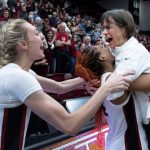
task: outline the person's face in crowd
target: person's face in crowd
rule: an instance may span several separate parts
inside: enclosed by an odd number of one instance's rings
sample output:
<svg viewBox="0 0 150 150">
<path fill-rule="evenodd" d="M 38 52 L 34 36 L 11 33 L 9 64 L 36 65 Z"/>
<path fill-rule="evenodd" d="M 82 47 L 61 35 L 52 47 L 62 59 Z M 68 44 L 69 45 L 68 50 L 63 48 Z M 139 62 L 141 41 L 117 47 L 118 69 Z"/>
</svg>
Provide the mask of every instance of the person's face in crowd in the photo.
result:
<svg viewBox="0 0 150 150">
<path fill-rule="evenodd" d="M 7 10 L 3 12 L 4 19 L 5 18 L 9 18 L 9 10 L 8 12 Z"/>
<path fill-rule="evenodd" d="M 49 19 L 47 18 L 44 19 L 44 24 L 47 25 L 49 25 Z"/>
<path fill-rule="evenodd" d="M 71 22 L 67 22 L 67 25 L 70 29 L 71 25 Z"/>
<path fill-rule="evenodd" d="M 127 40 L 126 36 L 125 35 L 125 29 L 118 26 L 116 22 L 112 19 L 111 20 L 109 23 L 105 21 L 103 23 L 103 32 L 102 32 L 105 36 L 106 40 L 109 44 L 110 48 L 115 49 L 113 48 L 118 47 L 124 44 Z"/>
<path fill-rule="evenodd" d="M 78 39 L 77 35 L 73 35 L 72 40 L 73 42 L 77 42 L 78 40 Z"/>
<path fill-rule="evenodd" d="M 72 21 L 72 26 L 76 27 L 74 26 L 76 26 L 76 22 L 74 21 Z"/>
<path fill-rule="evenodd" d="M 58 28 L 60 32 L 64 33 L 66 28 L 65 25 L 61 24 L 60 24 Z"/>
<path fill-rule="evenodd" d="M 94 44 L 98 45 L 102 45 L 101 40 L 102 39 L 98 38 L 96 39 L 96 43 Z"/>
<path fill-rule="evenodd" d="M 26 6 L 24 5 L 20 8 L 23 9 L 21 10 L 25 12 L 26 10 Z"/>
<path fill-rule="evenodd" d="M 47 33 L 47 37 L 48 41 L 51 41 L 53 37 L 53 35 L 54 35 L 52 31 L 50 31 Z"/>
<path fill-rule="evenodd" d="M 79 48 L 80 51 L 83 51 L 86 47 L 86 46 L 83 42 Z"/>
<path fill-rule="evenodd" d="M 91 39 L 90 36 L 86 36 L 85 38 L 84 36 L 83 42 L 88 45 L 91 43 Z"/>
<path fill-rule="evenodd" d="M 45 35 L 40 34 L 38 30 L 32 25 L 29 23 L 25 23 L 25 25 L 24 25 L 27 29 L 27 43 L 28 55 L 31 60 L 34 61 L 45 57 L 44 52 L 43 42 L 42 39 L 44 36 Z"/>
</svg>

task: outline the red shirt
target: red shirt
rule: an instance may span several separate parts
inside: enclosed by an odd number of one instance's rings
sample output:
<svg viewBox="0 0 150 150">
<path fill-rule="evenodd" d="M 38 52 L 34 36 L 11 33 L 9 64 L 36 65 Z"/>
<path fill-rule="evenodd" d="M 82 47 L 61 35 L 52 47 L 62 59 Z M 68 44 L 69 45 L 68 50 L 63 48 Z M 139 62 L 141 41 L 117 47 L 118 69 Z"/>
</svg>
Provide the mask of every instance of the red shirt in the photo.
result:
<svg viewBox="0 0 150 150">
<path fill-rule="evenodd" d="M 59 40 L 59 41 L 63 41 L 67 42 L 69 39 L 70 41 L 70 39 L 67 33 L 64 33 L 56 32 L 56 41 Z M 66 51 L 66 46 L 59 46 L 59 50 Z"/>
<path fill-rule="evenodd" d="M 77 54 L 77 50 L 78 51 L 76 46 L 74 42 L 72 42 L 70 47 L 71 55 L 72 56 L 76 58 Z"/>
</svg>

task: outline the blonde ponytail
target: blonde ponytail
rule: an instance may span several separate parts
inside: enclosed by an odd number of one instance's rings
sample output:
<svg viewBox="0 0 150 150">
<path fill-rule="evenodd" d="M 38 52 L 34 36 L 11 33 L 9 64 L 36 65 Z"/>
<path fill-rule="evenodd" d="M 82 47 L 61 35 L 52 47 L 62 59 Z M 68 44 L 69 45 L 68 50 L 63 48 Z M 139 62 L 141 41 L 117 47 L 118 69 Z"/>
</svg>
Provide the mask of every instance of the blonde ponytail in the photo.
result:
<svg viewBox="0 0 150 150">
<path fill-rule="evenodd" d="M 27 29 L 22 25 L 28 21 L 21 19 L 10 19 L 9 21 L 3 24 L 0 28 L 0 68 L 9 63 L 13 62 L 15 59 L 17 54 L 16 49 L 16 45 L 18 41 L 23 40 L 24 40 L 27 32 Z"/>
</svg>

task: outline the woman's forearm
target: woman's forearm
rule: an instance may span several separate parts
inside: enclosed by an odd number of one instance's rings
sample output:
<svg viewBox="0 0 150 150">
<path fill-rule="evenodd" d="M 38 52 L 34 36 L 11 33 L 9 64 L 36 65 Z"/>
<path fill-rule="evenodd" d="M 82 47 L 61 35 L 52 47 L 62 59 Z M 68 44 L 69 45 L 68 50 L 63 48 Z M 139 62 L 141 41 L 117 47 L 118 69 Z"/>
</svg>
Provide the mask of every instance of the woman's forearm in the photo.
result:
<svg viewBox="0 0 150 150">
<path fill-rule="evenodd" d="M 86 84 L 86 82 L 83 78 L 77 77 L 72 79 L 66 80 L 61 82 L 61 84 L 67 88 L 73 89 L 72 90 L 80 87 Z"/>
<path fill-rule="evenodd" d="M 145 74 L 147 73 L 140 75 L 137 79 L 132 82 L 129 88 L 129 90 L 136 91 L 140 91 L 143 92 L 141 91 L 147 92 L 145 91 L 150 91 L 150 74 L 149 73 Z"/>
<path fill-rule="evenodd" d="M 78 77 L 73 79 L 66 80 L 61 82 L 59 82 L 46 78 L 42 77 L 37 75 L 37 79 L 40 83 L 44 91 L 49 92 L 60 94 L 65 94 L 63 93 L 69 92 L 76 89 L 81 87 L 81 86 L 85 85 L 86 81 L 85 83 L 84 79 Z"/>
<path fill-rule="evenodd" d="M 125 78 L 126 75 L 130 75 L 132 73 L 128 72 L 130 73 L 123 74 L 123 76 L 113 73 L 110 77 L 96 92 L 91 98 L 85 105 L 80 107 L 77 111 L 71 114 L 67 113 L 65 109 L 58 103 L 51 98 L 47 95 L 39 91 L 35 94 L 31 95 L 32 99 L 31 101 L 29 96 L 25 104 L 30 105 L 30 106 L 35 112 L 39 113 L 40 116 L 50 123 L 51 123 L 56 127 L 62 131 L 66 133 L 72 134 L 77 133 L 80 129 L 94 114 L 99 108 L 103 101 L 110 92 L 118 90 L 118 89 L 125 90 L 128 88 L 130 81 Z M 44 82 L 48 81 L 49 82 L 51 81 L 51 89 L 56 88 L 56 84 L 58 84 L 58 82 L 42 78 L 42 80 L 46 80 Z M 41 107 L 36 107 L 39 106 Z"/>
<path fill-rule="evenodd" d="M 104 100 L 110 91 L 110 89 L 105 86 L 101 86 L 91 98 L 86 104 L 79 108 L 79 110 L 73 113 L 72 113 L 70 118 L 68 118 L 68 120 L 72 120 L 72 119 L 75 121 L 71 122 L 73 121 L 69 121 L 67 122 L 71 124 L 67 127 L 72 127 L 67 129 L 69 134 L 76 134 L 84 125 L 96 112 L 102 104 Z"/>
</svg>

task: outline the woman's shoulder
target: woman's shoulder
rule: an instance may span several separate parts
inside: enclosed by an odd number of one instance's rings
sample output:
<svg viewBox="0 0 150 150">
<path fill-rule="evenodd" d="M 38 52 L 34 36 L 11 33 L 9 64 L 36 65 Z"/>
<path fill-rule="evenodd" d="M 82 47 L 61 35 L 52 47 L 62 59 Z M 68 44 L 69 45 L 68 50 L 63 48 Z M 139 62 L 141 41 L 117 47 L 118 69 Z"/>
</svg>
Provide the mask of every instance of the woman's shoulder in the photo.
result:
<svg viewBox="0 0 150 150">
<path fill-rule="evenodd" d="M 12 80 L 16 79 L 20 79 L 24 80 L 22 79 L 26 78 L 30 79 L 29 78 L 31 79 L 34 78 L 35 74 L 33 71 L 29 70 L 29 72 L 22 69 L 21 68 L 21 67 L 17 65 L 12 63 L 13 64 L 9 64 L 5 66 L 2 68 L 1 67 L 0 74 L 1 75 L 6 77 L 4 78 L 10 79 L 8 80 L 14 79 Z"/>
</svg>

